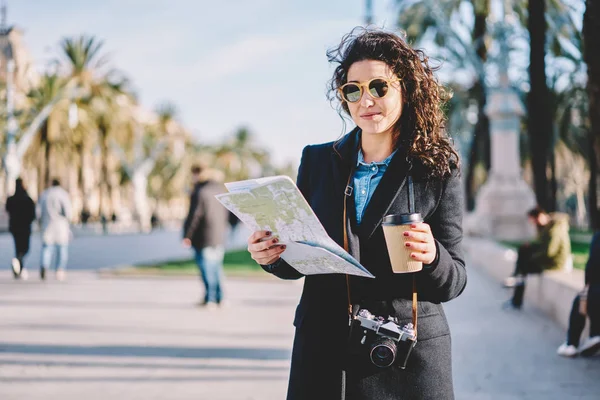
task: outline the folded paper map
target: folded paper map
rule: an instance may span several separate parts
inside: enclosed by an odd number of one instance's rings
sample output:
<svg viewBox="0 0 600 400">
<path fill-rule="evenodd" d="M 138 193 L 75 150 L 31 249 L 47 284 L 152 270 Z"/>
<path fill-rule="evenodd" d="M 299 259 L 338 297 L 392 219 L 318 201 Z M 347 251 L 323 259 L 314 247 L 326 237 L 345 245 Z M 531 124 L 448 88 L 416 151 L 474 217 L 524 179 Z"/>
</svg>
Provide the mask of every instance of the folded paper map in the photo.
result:
<svg viewBox="0 0 600 400">
<path fill-rule="evenodd" d="M 274 176 L 265 178 L 226 183 L 229 193 L 220 194 L 215 197 L 242 221 L 251 231 L 266 230 L 273 232 L 273 236 L 279 238 L 279 244 L 286 244 L 286 249 L 281 256 L 288 264 L 304 275 L 339 273 L 374 278 L 372 274 L 332 239 L 328 235 L 320 222 L 293 181 L 288 176 Z"/>
</svg>

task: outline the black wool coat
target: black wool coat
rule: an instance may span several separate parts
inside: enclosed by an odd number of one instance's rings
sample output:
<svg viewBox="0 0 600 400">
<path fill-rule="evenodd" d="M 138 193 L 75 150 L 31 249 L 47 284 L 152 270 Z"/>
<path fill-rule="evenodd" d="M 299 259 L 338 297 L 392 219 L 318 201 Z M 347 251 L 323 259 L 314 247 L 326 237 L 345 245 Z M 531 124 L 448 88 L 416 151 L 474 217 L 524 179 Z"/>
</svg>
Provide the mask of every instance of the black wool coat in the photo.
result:
<svg viewBox="0 0 600 400">
<path fill-rule="evenodd" d="M 13 196 L 9 197 L 6 202 L 5 208 L 9 216 L 9 231 L 15 233 L 20 233 L 20 232 L 29 234 L 31 231 L 31 225 L 36 218 L 36 214 L 35 203 L 23 189 L 18 189 Z"/>
<path fill-rule="evenodd" d="M 305 276 L 303 292 L 293 321 L 296 328 L 287 400 L 343 399 L 412 400 L 454 400 L 451 366 L 451 347 L 449 327 L 441 304 L 460 295 L 466 286 L 466 270 L 461 246 L 463 204 L 461 186 L 457 168 L 446 179 L 428 178 L 422 166 L 413 160 L 411 172 L 414 184 L 416 210 L 431 227 L 438 251 L 434 262 L 416 274 L 418 297 L 418 341 L 404 370 L 396 366 L 381 369 L 372 365 L 368 358 L 347 357 L 348 311 L 346 276 L 337 274 Z M 413 274 L 396 274 L 392 272 L 381 224 L 382 218 L 387 214 L 408 212 L 408 193 L 405 186 L 408 164 L 405 153 L 399 150 L 394 156 L 366 208 L 361 224 L 357 226 L 353 207 L 348 209 L 349 252 L 375 275 L 376 279 L 349 277 L 351 302 L 368 309 L 375 315 L 394 316 L 403 324 L 412 320 L 412 292 Z M 297 185 L 332 239 L 343 247 L 343 207 L 345 187 L 356 163 L 358 147 L 358 134 L 356 129 L 336 143 L 308 146 L 304 149 L 297 179 Z M 282 261 L 262 268 L 283 279 L 297 279 L 303 276 Z"/>
</svg>

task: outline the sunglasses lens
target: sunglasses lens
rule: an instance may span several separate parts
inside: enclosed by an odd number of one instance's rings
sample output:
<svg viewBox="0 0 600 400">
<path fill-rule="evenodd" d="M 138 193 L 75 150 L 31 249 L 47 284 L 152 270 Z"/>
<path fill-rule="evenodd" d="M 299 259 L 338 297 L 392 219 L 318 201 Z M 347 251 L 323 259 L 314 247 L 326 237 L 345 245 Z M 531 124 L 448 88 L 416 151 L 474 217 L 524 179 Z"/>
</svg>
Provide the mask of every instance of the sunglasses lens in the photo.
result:
<svg viewBox="0 0 600 400">
<path fill-rule="evenodd" d="M 352 84 L 348 84 L 343 87 L 342 91 L 344 99 L 349 102 L 352 103 L 359 101 L 361 96 L 361 91 L 359 86 L 357 85 Z"/>
<path fill-rule="evenodd" d="M 372 96 L 376 98 L 380 98 L 384 97 L 387 93 L 389 88 L 388 84 L 385 80 L 379 79 L 375 79 L 369 83 L 369 91 Z"/>
</svg>

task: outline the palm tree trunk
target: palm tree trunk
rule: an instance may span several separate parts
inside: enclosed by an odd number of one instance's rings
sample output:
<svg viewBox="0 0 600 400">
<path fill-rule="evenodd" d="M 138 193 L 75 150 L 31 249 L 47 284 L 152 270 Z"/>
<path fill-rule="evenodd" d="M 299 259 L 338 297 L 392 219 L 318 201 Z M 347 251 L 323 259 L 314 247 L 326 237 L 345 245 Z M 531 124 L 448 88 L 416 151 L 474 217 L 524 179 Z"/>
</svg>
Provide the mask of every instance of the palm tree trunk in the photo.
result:
<svg viewBox="0 0 600 400">
<path fill-rule="evenodd" d="M 50 186 L 51 174 L 50 176 L 51 166 L 51 161 L 52 145 L 50 141 L 47 141 L 45 146 L 44 157 L 45 170 L 44 173 L 44 183 L 45 187 L 49 187 Z"/>
<path fill-rule="evenodd" d="M 528 5 L 529 16 L 528 21 L 528 28 L 530 36 L 530 64 L 529 68 L 530 86 L 530 91 L 528 95 L 528 121 L 527 125 L 530 141 L 530 154 L 532 165 L 535 192 L 537 203 L 548 211 L 556 210 L 556 201 L 552 193 L 552 188 L 547 175 L 547 169 L 550 165 L 551 146 L 553 133 L 553 125 L 549 101 L 549 92 L 546 81 L 545 60 L 545 37 L 546 33 L 545 6 L 544 0 L 529 0 Z"/>
<path fill-rule="evenodd" d="M 38 197 L 48 186 L 48 179 L 47 177 L 49 173 L 49 156 L 50 152 L 49 147 L 49 136 L 48 132 L 49 128 L 48 120 L 46 119 L 42 124 L 40 128 L 40 145 L 44 152 L 44 156 L 43 156 L 38 165 Z"/>
<path fill-rule="evenodd" d="M 557 203 L 556 198 L 558 190 L 558 185 L 556 169 L 556 157 L 553 151 L 549 152 L 549 157 L 550 169 L 551 173 L 549 185 L 550 185 L 550 204 L 554 205 L 547 210 L 555 211 L 557 208 Z M 551 149 L 555 148 L 555 144 L 552 144 Z"/>
<path fill-rule="evenodd" d="M 87 183 L 85 173 L 87 162 L 86 146 L 82 143 L 79 143 L 77 146 L 80 161 L 79 178 L 79 183 L 82 199 L 82 211 L 89 212 L 89 197 L 87 191 Z"/>
<path fill-rule="evenodd" d="M 485 90 L 480 81 L 471 90 L 473 97 L 477 100 L 478 106 L 478 119 L 474 129 L 469 158 L 466 188 L 466 200 L 467 210 L 472 211 L 475 206 L 475 196 L 478 189 L 475 180 L 476 176 L 475 172 L 478 165 L 483 164 L 487 172 L 491 167 L 491 148 L 490 143 L 489 120 L 484 111 L 486 100 L 486 95 Z"/>
<path fill-rule="evenodd" d="M 592 153 L 590 160 L 591 175 L 590 182 L 590 207 L 591 227 L 595 230 L 600 229 L 600 211 L 598 208 L 598 187 L 597 182 L 600 157 L 600 52 L 597 51 L 597 38 L 600 37 L 600 0 L 587 0 L 583 21 L 584 54 L 584 58 L 587 64 L 587 70 L 588 76 L 587 89 L 589 97 L 590 138 Z"/>
<path fill-rule="evenodd" d="M 101 217 L 108 218 L 107 211 L 106 196 L 108 192 L 108 152 L 109 154 L 108 145 L 108 128 L 102 123 L 99 124 L 100 136 L 101 162 L 101 172 L 99 190 L 99 213 Z"/>
<path fill-rule="evenodd" d="M 38 200 L 44 188 L 43 187 L 43 177 L 45 172 L 44 171 L 45 167 L 44 162 L 43 160 L 38 163 L 37 164 L 37 169 L 36 167 L 37 173 L 37 179 L 36 181 L 37 189 L 36 191 L 37 195 Z"/>
<path fill-rule="evenodd" d="M 478 164 L 483 163 L 487 172 L 491 167 L 491 156 L 489 124 L 489 120 L 484 111 L 486 100 L 486 93 L 483 81 L 486 78 L 482 76 L 474 86 L 470 90 L 472 97 L 476 99 L 478 106 L 478 117 L 477 122 L 474 128 L 473 139 L 471 145 L 465 189 L 467 211 L 472 211 L 475 207 L 475 197 L 477 190 L 475 179 L 475 172 Z M 486 30 L 487 24 L 486 20 L 490 11 L 490 0 L 486 0 L 483 2 L 477 2 L 474 9 L 475 15 L 472 37 L 478 57 L 484 63 L 487 59 L 487 47 L 485 41 Z"/>
</svg>

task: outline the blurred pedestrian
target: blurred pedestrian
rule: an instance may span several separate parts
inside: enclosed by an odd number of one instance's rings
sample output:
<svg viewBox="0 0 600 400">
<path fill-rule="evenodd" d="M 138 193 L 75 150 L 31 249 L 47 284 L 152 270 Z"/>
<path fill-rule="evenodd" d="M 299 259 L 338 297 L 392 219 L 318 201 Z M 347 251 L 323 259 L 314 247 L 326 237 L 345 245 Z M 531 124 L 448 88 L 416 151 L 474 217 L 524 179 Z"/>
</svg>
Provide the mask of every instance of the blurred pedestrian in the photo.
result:
<svg viewBox="0 0 600 400">
<path fill-rule="evenodd" d="M 557 350 L 557 354 L 566 357 L 573 357 L 578 355 L 587 356 L 592 356 L 600 351 L 600 232 L 596 232 L 591 241 L 589 255 L 585 270 L 585 289 L 575 297 L 570 315 L 569 324 L 567 335 L 567 341 L 560 346 Z M 584 328 L 586 320 L 586 315 L 589 319 L 590 325 L 589 337 L 580 347 L 580 338 Z"/>
<path fill-rule="evenodd" d="M 225 192 L 220 172 L 215 170 L 193 166 L 191 170 L 194 187 L 190 197 L 190 205 L 188 215 L 184 223 L 183 236 L 183 245 L 194 249 L 196 262 L 200 271 L 205 289 L 204 299 L 199 304 L 208 309 L 213 309 L 223 302 L 223 290 L 222 283 L 224 250 L 228 226 L 228 210 L 221 205 L 215 197 L 215 195 Z"/>
<path fill-rule="evenodd" d="M 25 280 L 29 277 L 24 264 L 24 257 L 29 251 L 31 231 L 31 225 L 36 216 L 35 209 L 35 203 L 28 194 L 21 178 L 17 178 L 15 184 L 15 191 L 14 195 L 8 198 L 5 207 L 9 217 L 9 230 L 13 237 L 15 245 L 15 258 L 12 259 L 12 268 L 15 279 L 21 278 Z"/>
<path fill-rule="evenodd" d="M 87 224 L 91 216 L 91 214 L 87 208 L 83 208 L 81 212 L 80 218 L 82 226 L 85 227 Z"/>
<path fill-rule="evenodd" d="M 50 268 L 56 253 L 56 278 L 63 281 L 66 277 L 66 269 L 68 257 L 68 245 L 72 235 L 70 227 L 70 223 L 72 219 L 72 205 L 68 192 L 61 187 L 58 179 L 53 179 L 51 187 L 45 190 L 40 197 L 37 211 L 41 228 L 42 246 L 40 277 L 43 281 L 46 277 L 46 272 Z"/>
<path fill-rule="evenodd" d="M 522 307 L 524 296 L 526 278 L 528 274 L 540 274 L 547 270 L 556 270 L 564 267 L 571 255 L 571 248 L 569 232 L 569 222 L 567 214 L 558 212 L 548 213 L 539 205 L 528 212 L 528 218 L 537 228 L 538 233 L 535 241 L 521 245 L 518 251 L 518 256 L 513 276 L 507 278 L 504 283 L 504 287 L 514 287 L 514 292 L 512 298 L 504 303 L 504 307 L 518 309 Z"/>
</svg>

